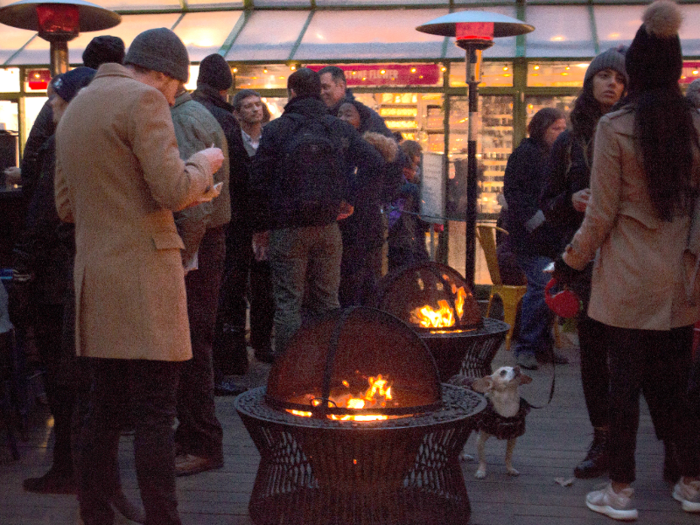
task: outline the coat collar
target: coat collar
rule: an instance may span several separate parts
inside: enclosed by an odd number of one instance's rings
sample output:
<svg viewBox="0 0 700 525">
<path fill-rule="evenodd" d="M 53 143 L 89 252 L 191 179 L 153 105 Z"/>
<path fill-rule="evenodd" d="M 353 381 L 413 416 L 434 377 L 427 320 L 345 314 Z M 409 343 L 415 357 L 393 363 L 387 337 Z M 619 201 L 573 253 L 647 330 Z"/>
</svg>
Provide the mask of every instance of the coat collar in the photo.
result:
<svg viewBox="0 0 700 525">
<path fill-rule="evenodd" d="M 120 64 L 114 63 L 105 63 L 100 66 L 95 77 L 98 78 L 112 76 L 125 77 L 129 78 L 134 79 L 134 75 L 130 69 Z"/>
</svg>

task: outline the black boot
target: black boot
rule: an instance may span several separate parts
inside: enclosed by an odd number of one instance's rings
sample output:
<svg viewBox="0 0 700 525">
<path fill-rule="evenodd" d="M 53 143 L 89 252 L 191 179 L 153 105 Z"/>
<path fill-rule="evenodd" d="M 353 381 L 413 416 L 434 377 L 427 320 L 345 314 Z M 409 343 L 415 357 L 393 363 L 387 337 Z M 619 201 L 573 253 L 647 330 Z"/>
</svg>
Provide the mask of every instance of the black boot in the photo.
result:
<svg viewBox="0 0 700 525">
<path fill-rule="evenodd" d="M 604 429 L 594 428 L 594 437 L 587 454 L 583 461 L 576 466 L 574 470 L 574 474 L 576 478 L 585 479 L 598 477 L 606 473 L 609 467 L 608 442 L 608 430 Z"/>
<path fill-rule="evenodd" d="M 664 440 L 664 450 L 665 454 L 663 472 L 663 477 L 666 482 L 673 483 L 675 484 L 680 478 L 680 468 L 678 462 L 675 443 L 669 440 Z"/>
</svg>

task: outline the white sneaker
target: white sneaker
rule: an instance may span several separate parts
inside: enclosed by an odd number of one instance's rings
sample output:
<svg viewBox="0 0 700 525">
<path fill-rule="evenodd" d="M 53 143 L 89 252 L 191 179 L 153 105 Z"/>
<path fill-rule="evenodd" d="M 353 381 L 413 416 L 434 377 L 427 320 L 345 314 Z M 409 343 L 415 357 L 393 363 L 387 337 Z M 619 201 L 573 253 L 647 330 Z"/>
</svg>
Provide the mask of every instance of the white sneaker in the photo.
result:
<svg viewBox="0 0 700 525">
<path fill-rule="evenodd" d="M 682 503 L 682 509 L 687 512 L 692 513 L 696 513 L 700 512 L 700 480 L 693 481 L 687 484 L 683 482 L 683 478 L 681 478 L 675 486 L 672 494 L 673 498 Z"/>
<path fill-rule="evenodd" d="M 588 493 L 586 497 L 586 504 L 589 509 L 608 516 L 613 519 L 623 521 L 632 521 L 638 519 L 638 513 L 637 509 L 632 508 L 631 499 L 635 491 L 630 487 L 624 489 L 618 493 L 614 492 L 611 483 L 607 483 L 603 488 Z"/>
</svg>

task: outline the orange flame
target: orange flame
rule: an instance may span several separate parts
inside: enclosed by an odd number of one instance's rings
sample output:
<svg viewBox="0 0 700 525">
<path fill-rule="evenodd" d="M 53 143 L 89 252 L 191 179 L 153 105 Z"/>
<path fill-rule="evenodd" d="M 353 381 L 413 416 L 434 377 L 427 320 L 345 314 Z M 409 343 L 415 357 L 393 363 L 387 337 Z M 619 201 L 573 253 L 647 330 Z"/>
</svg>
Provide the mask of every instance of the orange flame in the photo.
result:
<svg viewBox="0 0 700 525">
<path fill-rule="evenodd" d="M 455 296 L 455 309 L 454 311 L 450 306 L 447 300 L 438 300 L 438 309 L 433 309 L 429 304 L 415 309 L 411 313 L 410 322 L 425 328 L 445 328 L 454 326 L 456 321 L 455 316 L 455 310 L 456 310 L 458 320 L 463 316 L 465 300 L 468 295 L 463 287 L 457 288 L 453 283 L 452 288 L 452 292 Z"/>
<path fill-rule="evenodd" d="M 385 408 L 387 401 L 392 399 L 391 390 L 391 385 L 388 380 L 383 378 L 381 374 L 376 377 L 368 377 L 369 388 L 359 397 L 353 397 L 351 393 L 343 394 L 339 396 L 332 396 L 330 400 L 334 406 L 345 408 L 358 410 L 368 408 Z M 328 418 L 334 420 L 370 421 L 385 420 L 390 416 L 382 415 L 355 415 L 349 414 L 343 415 L 329 414 Z M 312 412 L 294 410 L 288 410 L 291 414 L 303 417 L 312 417 Z M 310 403 L 314 406 L 319 406 L 323 401 L 319 399 L 313 399 Z M 349 389 L 349 382 L 344 380 L 342 384 Z"/>
</svg>

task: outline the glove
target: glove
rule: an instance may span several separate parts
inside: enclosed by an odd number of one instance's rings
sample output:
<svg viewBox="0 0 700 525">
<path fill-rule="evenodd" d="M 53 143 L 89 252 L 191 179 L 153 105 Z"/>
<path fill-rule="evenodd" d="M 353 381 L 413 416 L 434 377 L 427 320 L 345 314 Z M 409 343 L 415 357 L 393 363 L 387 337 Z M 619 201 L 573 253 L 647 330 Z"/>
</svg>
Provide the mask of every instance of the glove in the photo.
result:
<svg viewBox="0 0 700 525">
<path fill-rule="evenodd" d="M 583 275 L 584 271 L 575 269 L 566 264 L 560 254 L 555 261 L 552 276 L 557 282 L 563 286 L 569 286 L 575 283 L 580 276 Z"/>
</svg>

